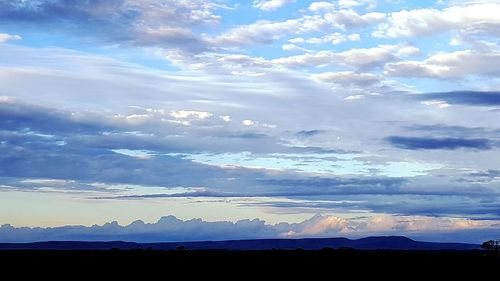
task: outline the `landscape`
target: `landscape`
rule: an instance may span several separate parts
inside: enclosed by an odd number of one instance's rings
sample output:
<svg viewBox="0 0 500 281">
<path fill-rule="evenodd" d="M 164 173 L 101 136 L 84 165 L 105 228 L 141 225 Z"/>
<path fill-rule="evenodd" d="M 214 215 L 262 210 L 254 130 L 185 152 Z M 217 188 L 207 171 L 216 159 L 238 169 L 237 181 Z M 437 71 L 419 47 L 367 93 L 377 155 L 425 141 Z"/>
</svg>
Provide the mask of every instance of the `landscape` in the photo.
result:
<svg viewBox="0 0 500 281">
<path fill-rule="evenodd" d="M 285 260 L 289 269 L 322 265 L 379 265 L 379 270 L 396 263 L 431 268 L 449 262 L 462 271 L 472 264 L 492 269 L 500 260 L 500 2 L 496 0 L 178 0 L 0 0 L 0 257 L 2 265 L 45 262 L 83 266 L 118 261 L 132 265 L 140 261 L 158 265 L 218 263 L 266 267 Z"/>
</svg>

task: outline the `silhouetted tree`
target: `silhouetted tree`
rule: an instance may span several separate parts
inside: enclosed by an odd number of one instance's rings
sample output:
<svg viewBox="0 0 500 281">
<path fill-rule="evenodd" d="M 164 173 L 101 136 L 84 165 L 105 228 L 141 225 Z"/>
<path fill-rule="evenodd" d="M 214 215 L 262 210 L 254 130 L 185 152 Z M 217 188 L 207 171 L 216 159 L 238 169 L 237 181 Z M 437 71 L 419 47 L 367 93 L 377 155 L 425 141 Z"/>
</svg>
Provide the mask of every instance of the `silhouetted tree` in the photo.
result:
<svg viewBox="0 0 500 281">
<path fill-rule="evenodd" d="M 490 240 L 482 243 L 481 248 L 482 248 L 490 253 L 494 254 L 498 254 L 500 249 L 500 240 Z"/>
</svg>

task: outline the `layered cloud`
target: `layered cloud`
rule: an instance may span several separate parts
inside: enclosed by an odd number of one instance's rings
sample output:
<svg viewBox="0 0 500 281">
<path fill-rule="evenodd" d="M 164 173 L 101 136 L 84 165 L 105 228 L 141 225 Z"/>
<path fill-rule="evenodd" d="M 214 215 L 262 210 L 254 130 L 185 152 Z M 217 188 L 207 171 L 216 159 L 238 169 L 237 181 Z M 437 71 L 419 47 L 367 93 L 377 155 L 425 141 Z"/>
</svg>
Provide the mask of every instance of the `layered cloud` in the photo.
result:
<svg viewBox="0 0 500 281">
<path fill-rule="evenodd" d="M 460 172 L 449 175 L 451 180 L 445 181 L 432 175 L 434 170 L 439 171 L 439 165 L 396 160 L 378 160 L 360 151 L 301 146 L 297 147 L 280 144 L 288 137 L 290 142 L 306 142 L 330 137 L 328 130 L 301 130 L 290 135 L 248 119 L 233 124 L 233 120 L 226 121 L 215 114 L 206 111 L 150 109 L 134 106 L 128 115 L 110 115 L 86 112 L 71 112 L 26 104 L 11 98 L 3 98 L 1 104 L 0 163 L 4 168 L 0 173 L 3 191 L 18 191 L 72 193 L 93 200 L 147 200 L 175 198 L 257 198 L 249 205 L 301 211 L 305 208 L 312 210 L 337 210 L 344 213 L 353 210 L 388 213 L 396 212 L 409 215 L 427 215 L 432 208 L 432 214 L 466 216 L 478 218 L 499 216 L 495 206 L 479 200 L 496 196 L 495 182 L 478 182 L 476 174 L 464 175 Z M 454 135 L 446 138 L 389 137 L 387 148 L 391 145 L 408 150 L 465 150 L 478 151 L 496 149 L 495 131 L 479 128 L 413 125 L 405 129 L 414 132 L 431 131 L 439 135 Z M 436 202 L 426 203 L 417 198 L 410 209 L 404 203 L 421 196 L 435 198 Z M 456 199 L 445 206 L 438 206 L 439 197 L 454 195 Z M 474 208 L 464 209 L 459 206 L 470 202 L 469 195 L 477 197 Z M 384 203 L 385 196 L 400 196 L 400 200 L 390 205 Z M 461 139 L 462 135 L 477 136 L 491 135 L 492 140 L 471 137 Z M 297 200 L 292 202 L 271 200 L 275 197 Z M 253 153 L 241 151 L 248 150 L 253 146 Z M 347 203 L 338 204 L 339 198 Z M 490 162 L 484 167 L 493 167 Z M 201 145 L 199 139 L 206 139 Z M 189 122 L 185 124 L 172 121 Z"/>
</svg>

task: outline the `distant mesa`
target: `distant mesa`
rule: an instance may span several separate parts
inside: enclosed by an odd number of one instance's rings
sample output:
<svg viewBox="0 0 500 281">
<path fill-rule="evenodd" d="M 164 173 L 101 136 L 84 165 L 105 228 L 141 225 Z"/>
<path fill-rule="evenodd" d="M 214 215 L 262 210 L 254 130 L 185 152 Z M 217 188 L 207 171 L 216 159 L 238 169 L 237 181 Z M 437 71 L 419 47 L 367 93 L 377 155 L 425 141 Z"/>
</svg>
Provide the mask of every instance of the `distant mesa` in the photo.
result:
<svg viewBox="0 0 500 281">
<path fill-rule="evenodd" d="M 128 250 L 133 249 L 156 250 L 214 250 L 218 249 L 231 250 L 270 250 L 274 249 L 289 250 L 301 249 L 308 250 L 339 249 L 346 250 L 350 249 L 365 250 L 375 250 L 379 249 L 392 250 L 467 250 L 480 249 L 480 245 L 461 243 L 449 243 L 427 242 L 416 241 L 402 236 L 381 236 L 379 237 L 368 237 L 359 239 L 337 238 L 319 238 L 297 239 L 265 239 L 243 240 L 211 241 L 187 242 L 151 243 L 141 243 L 117 241 L 105 242 L 59 241 L 40 242 L 30 243 L 0 243 L 0 250 L 108 250 L 113 249 Z"/>
</svg>

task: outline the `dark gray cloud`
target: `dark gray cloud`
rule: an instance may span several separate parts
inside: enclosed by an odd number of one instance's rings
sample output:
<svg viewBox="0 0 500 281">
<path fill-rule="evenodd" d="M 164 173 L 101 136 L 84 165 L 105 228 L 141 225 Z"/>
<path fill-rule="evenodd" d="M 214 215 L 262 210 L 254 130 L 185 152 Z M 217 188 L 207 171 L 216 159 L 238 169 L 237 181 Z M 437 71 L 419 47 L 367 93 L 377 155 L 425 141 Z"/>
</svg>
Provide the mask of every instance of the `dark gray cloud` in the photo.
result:
<svg viewBox="0 0 500 281">
<path fill-rule="evenodd" d="M 0 129 L 7 131 L 21 131 L 48 134 L 66 135 L 71 134 L 98 134 L 102 132 L 111 132 L 117 129 L 115 126 L 106 124 L 103 119 L 96 115 L 89 114 L 85 118 L 80 120 L 69 112 L 63 111 L 20 103 L 0 103 Z"/>
<path fill-rule="evenodd" d="M 240 171 L 227 171 L 216 167 L 195 163 L 178 156 L 163 155 L 169 152 L 183 152 L 182 148 L 172 149 L 170 145 L 162 143 L 161 137 L 155 137 L 126 133 L 137 129 L 125 124 L 113 124 L 103 116 L 90 114 L 77 114 L 12 102 L 14 103 L 0 103 L 0 167 L 0 176 L 5 177 L 62 179 L 90 182 L 120 183 L 166 185 L 204 185 L 213 179 L 236 176 Z M 149 150 L 159 154 L 147 160 L 113 152 L 114 149 Z M 196 173 L 197 177 L 185 176 Z"/>
<path fill-rule="evenodd" d="M 457 126 L 442 124 L 433 124 L 429 125 L 415 124 L 417 125 L 404 126 L 403 128 L 409 131 L 413 131 L 420 132 L 430 133 L 434 135 L 456 137 L 483 136 L 487 134 L 498 134 L 500 131 L 499 129 L 490 129 L 482 127 L 471 127 Z"/>
<path fill-rule="evenodd" d="M 468 174 L 473 177 L 477 177 L 494 178 L 500 178 L 500 170 L 497 170 L 491 169 L 489 170 L 478 172 Z"/>
<path fill-rule="evenodd" d="M 296 135 L 302 137 L 309 137 L 321 134 L 326 132 L 323 130 L 304 130 L 297 132 Z"/>
<path fill-rule="evenodd" d="M 466 105 L 489 106 L 496 106 L 500 105 L 500 92 L 496 91 L 456 91 L 452 92 L 432 93 L 420 94 L 413 96 L 420 100 L 441 100 L 445 101 L 450 104 L 462 104 Z"/>
<path fill-rule="evenodd" d="M 492 149 L 492 144 L 490 140 L 480 138 L 476 139 L 458 138 L 443 138 L 421 137 L 390 136 L 384 139 L 395 147 L 403 149 L 414 150 L 440 150 L 438 149 L 447 150 L 466 149 L 479 150 L 488 150 Z"/>
<path fill-rule="evenodd" d="M 251 139 L 258 139 L 268 137 L 268 135 L 263 133 L 253 133 L 249 132 L 247 133 L 236 134 L 232 134 L 222 137 L 233 138 Z"/>
<path fill-rule="evenodd" d="M 259 181 L 267 186 L 276 186 L 281 188 L 287 190 L 289 195 L 304 196 L 338 194 L 390 194 L 397 193 L 406 180 L 402 178 L 380 178 L 374 177 L 328 178 L 312 177 L 312 178 L 278 179 L 263 179 Z"/>
</svg>

